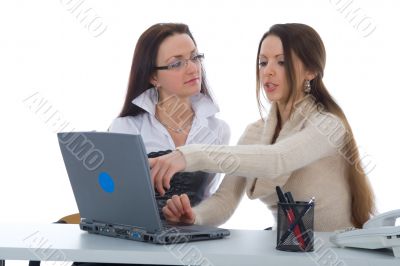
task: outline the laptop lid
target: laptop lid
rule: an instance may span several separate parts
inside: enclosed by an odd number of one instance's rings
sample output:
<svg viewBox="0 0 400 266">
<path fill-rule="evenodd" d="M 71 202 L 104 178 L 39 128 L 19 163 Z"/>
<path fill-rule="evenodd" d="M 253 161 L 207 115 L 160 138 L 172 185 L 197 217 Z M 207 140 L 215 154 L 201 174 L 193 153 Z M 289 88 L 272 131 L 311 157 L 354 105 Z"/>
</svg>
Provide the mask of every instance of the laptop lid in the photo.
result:
<svg viewBox="0 0 400 266">
<path fill-rule="evenodd" d="M 81 217 L 89 221 L 135 226 L 150 232 L 160 231 L 162 227 L 155 200 L 154 190 L 150 180 L 150 172 L 145 147 L 140 135 L 125 134 L 104 132 L 63 132 L 57 134 L 61 151 L 73 191 Z"/>
</svg>

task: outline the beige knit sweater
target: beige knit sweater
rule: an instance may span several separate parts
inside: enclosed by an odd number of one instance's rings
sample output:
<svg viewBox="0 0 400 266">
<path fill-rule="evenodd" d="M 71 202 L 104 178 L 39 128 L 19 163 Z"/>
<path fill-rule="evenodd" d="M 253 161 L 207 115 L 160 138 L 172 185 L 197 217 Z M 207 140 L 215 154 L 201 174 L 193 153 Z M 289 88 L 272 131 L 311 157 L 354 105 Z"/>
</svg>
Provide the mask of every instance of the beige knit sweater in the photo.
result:
<svg viewBox="0 0 400 266">
<path fill-rule="evenodd" d="M 293 115 L 283 126 L 275 143 L 271 144 L 277 123 L 277 105 L 273 104 L 266 121 L 260 120 L 248 126 L 241 138 L 237 146 L 212 146 L 200 144 L 183 146 L 178 148 L 184 155 L 187 163 L 185 171 L 193 171 L 202 170 L 210 172 L 223 172 L 227 173 L 219 188 L 215 194 L 194 208 L 196 216 L 195 224 L 220 225 L 228 220 L 238 205 L 245 191 L 250 199 L 259 199 L 266 204 L 276 218 L 277 206 L 277 199 L 275 188 L 278 184 L 286 191 L 291 191 L 295 199 L 301 201 L 308 201 L 314 195 L 316 199 L 314 226 L 315 231 L 331 231 L 351 226 L 351 203 L 347 172 L 348 163 L 340 151 L 343 150 L 346 138 L 346 131 L 340 119 L 333 115 L 320 110 L 311 97 L 306 97 L 295 105 Z"/>
</svg>

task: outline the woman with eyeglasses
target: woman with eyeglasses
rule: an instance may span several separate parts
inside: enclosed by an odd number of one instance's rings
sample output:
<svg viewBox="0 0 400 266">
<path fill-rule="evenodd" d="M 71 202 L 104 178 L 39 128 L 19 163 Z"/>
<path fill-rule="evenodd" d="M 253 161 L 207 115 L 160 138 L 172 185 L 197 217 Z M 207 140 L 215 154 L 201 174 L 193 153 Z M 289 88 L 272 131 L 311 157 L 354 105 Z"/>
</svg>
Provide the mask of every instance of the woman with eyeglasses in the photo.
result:
<svg viewBox="0 0 400 266">
<path fill-rule="evenodd" d="M 187 25 L 174 23 L 160 23 L 152 26 L 142 33 L 135 47 L 127 91 L 122 111 L 109 128 L 110 132 L 141 135 L 149 157 L 153 158 L 169 152 L 179 146 L 196 143 L 211 144 L 217 145 L 228 144 L 230 136 L 230 129 L 225 122 L 215 117 L 219 110 L 212 97 L 206 81 L 205 72 L 202 66 L 204 55 L 198 52 L 196 43 Z M 175 175 L 167 192 L 161 195 L 156 193 L 157 202 L 162 219 L 162 208 L 173 195 L 185 193 L 192 206 L 196 205 L 215 191 L 219 183 L 219 175 L 197 171 L 192 173 L 179 173 Z M 127 264 L 74 262 L 73 266 L 114 266 Z M 40 265 L 39 261 L 31 261 L 29 265 Z"/>
<path fill-rule="evenodd" d="M 142 136 L 149 157 L 156 157 L 174 150 L 179 146 L 196 143 L 220 145 L 229 143 L 230 131 L 228 125 L 223 121 L 214 117 L 219 111 L 218 107 L 214 102 L 207 84 L 202 62 L 204 55 L 198 51 L 196 43 L 187 25 L 172 23 L 160 23 L 152 26 L 143 33 L 138 40 L 134 53 L 125 101 L 120 115 L 111 124 L 109 131 L 121 133 L 138 134 Z M 186 193 L 192 205 L 196 205 L 215 191 L 219 183 L 219 175 L 201 172 L 193 173 L 178 173 L 171 181 L 171 185 L 168 191 L 162 195 L 156 194 L 159 211 L 162 217 L 162 208 L 172 195 Z"/>
<path fill-rule="evenodd" d="M 350 226 L 361 227 L 374 211 L 374 198 L 349 124 L 342 110 L 329 93 L 322 80 L 325 64 L 325 50 L 322 40 L 315 30 L 305 24 L 278 24 L 273 26 L 262 37 L 258 45 L 256 74 L 257 80 L 257 101 L 261 114 L 263 109 L 261 101 L 261 90 L 271 103 L 271 108 L 267 117 L 249 125 L 243 134 L 237 146 L 227 146 L 191 145 L 179 147 L 175 152 L 150 160 L 151 172 L 155 187 L 162 194 L 168 185 L 173 174 L 180 171 L 192 171 L 223 172 L 227 173 L 217 192 L 193 209 L 186 195 L 174 195 L 163 209 L 166 220 L 200 224 L 219 225 L 228 220 L 238 205 L 245 191 L 250 199 L 259 199 L 266 204 L 276 218 L 278 197 L 275 192 L 276 186 L 282 186 L 285 192 L 290 190 L 296 200 L 307 201 L 312 197 L 316 198 L 314 226 L 316 231 L 332 231 Z"/>
</svg>

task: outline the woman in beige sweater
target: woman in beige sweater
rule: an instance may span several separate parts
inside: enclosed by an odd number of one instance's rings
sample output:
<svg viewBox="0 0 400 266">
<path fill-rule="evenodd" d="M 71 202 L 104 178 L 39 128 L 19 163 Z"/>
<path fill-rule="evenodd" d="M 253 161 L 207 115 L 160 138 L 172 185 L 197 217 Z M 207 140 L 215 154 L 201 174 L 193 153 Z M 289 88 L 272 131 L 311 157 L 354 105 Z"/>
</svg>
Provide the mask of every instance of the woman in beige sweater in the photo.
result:
<svg viewBox="0 0 400 266">
<path fill-rule="evenodd" d="M 272 106 L 267 117 L 249 125 L 241 137 L 237 146 L 189 145 L 180 147 L 171 154 L 150 160 L 151 174 L 156 189 L 161 193 L 168 189 L 170 180 L 174 173 L 181 171 L 202 171 L 227 173 L 217 192 L 211 197 L 192 209 L 186 195 L 174 196 L 163 209 L 164 215 L 168 220 L 188 223 L 218 225 L 228 220 L 238 205 L 245 191 L 250 199 L 261 199 L 276 217 L 277 199 L 275 187 L 279 185 L 286 191 L 291 191 L 296 200 L 308 201 L 314 195 L 316 199 L 315 216 L 315 231 L 331 231 L 350 226 L 361 227 L 373 212 L 374 206 L 373 194 L 367 179 L 352 132 L 344 113 L 328 92 L 322 80 L 325 63 L 325 48 L 317 32 L 307 25 L 301 24 L 276 24 L 262 36 L 257 52 L 257 101 L 261 113 L 263 107 L 260 100 L 261 87 Z"/>
</svg>

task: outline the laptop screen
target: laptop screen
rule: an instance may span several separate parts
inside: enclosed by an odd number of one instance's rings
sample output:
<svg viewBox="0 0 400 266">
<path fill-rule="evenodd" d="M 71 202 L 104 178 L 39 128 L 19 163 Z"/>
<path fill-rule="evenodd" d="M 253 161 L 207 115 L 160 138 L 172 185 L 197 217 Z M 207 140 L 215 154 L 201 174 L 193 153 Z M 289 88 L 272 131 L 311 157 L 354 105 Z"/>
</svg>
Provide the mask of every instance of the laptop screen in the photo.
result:
<svg viewBox="0 0 400 266">
<path fill-rule="evenodd" d="M 126 134 L 102 132 L 65 132 L 57 134 L 61 151 L 81 217 L 88 221 L 102 222 L 112 224 L 128 225 L 142 228 L 150 232 L 159 231 L 162 227 L 156 204 L 154 191 L 150 178 L 150 172 L 145 148 L 141 136 Z"/>
</svg>

